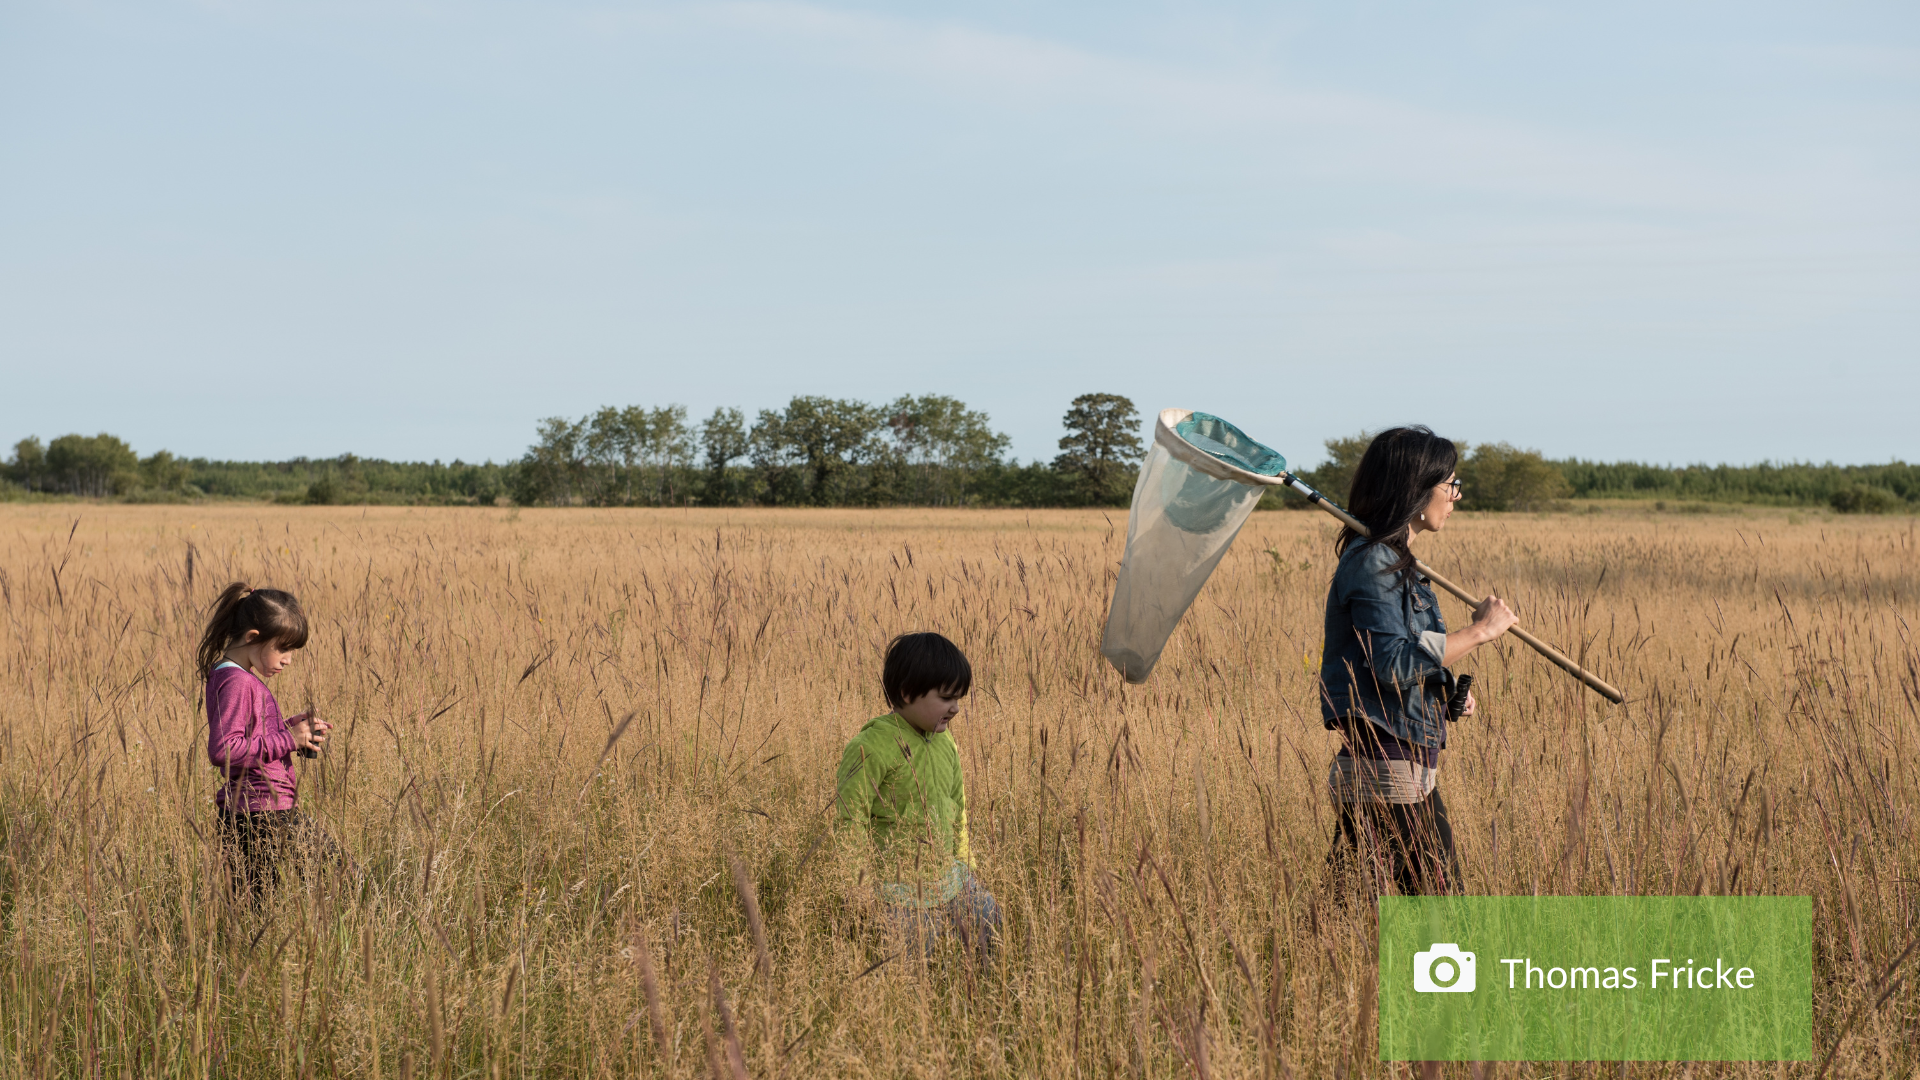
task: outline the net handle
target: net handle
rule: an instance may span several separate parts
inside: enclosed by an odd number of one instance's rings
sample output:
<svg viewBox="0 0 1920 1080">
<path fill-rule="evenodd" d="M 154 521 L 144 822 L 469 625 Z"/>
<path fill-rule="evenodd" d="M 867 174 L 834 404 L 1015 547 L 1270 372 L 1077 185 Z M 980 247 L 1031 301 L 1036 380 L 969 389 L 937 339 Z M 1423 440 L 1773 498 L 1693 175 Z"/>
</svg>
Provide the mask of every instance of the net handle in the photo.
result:
<svg viewBox="0 0 1920 1080">
<path fill-rule="evenodd" d="M 1622 692 L 1590 672 L 1558 650 L 1516 624 L 1508 631 L 1551 662 L 1614 704 L 1623 703 L 1626 699 Z M 1356 519 L 1293 475 L 1284 472 L 1275 477 L 1257 477 L 1260 483 L 1289 488 L 1307 498 L 1309 502 L 1327 512 L 1362 536 L 1370 536 L 1370 530 Z M 1422 561 L 1415 560 L 1414 568 L 1454 596 L 1477 610 L 1484 602 L 1436 572 Z"/>
</svg>

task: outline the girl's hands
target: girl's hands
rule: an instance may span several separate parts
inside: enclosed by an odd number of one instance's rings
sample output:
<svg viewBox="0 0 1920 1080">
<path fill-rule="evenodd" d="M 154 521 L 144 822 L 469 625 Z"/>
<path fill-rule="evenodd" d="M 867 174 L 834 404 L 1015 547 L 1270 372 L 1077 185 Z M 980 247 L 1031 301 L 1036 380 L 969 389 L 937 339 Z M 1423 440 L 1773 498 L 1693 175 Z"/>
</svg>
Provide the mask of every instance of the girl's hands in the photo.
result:
<svg viewBox="0 0 1920 1080">
<path fill-rule="evenodd" d="M 292 736 L 296 749 L 318 751 L 325 742 L 331 729 L 332 725 L 320 719 L 311 712 L 305 712 L 286 720 L 287 731 Z"/>
<path fill-rule="evenodd" d="M 1478 706 L 1471 690 L 1469 690 L 1466 695 L 1464 705 L 1462 712 L 1462 717 L 1469 717 L 1474 715 Z"/>
</svg>

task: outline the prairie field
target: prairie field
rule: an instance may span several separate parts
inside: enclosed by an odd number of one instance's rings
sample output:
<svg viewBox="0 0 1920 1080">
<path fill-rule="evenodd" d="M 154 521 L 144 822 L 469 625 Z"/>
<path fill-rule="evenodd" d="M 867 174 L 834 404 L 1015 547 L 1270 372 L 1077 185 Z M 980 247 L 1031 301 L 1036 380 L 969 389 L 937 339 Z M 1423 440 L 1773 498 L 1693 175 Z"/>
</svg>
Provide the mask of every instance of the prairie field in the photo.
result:
<svg viewBox="0 0 1920 1080">
<path fill-rule="evenodd" d="M 1096 651 L 1125 535 L 1124 511 L 542 510 L 31 504 L 0 507 L 0 1075 L 30 1077 L 909 1077 L 1408 1077 L 1410 1065 L 1376 1060 L 1373 908 L 1368 893 L 1325 872 L 1334 816 L 1323 785 L 1337 739 L 1320 728 L 1314 685 L 1335 525 L 1319 513 L 1256 513 L 1144 686 L 1125 686 Z M 1920 1065 L 1916 957 L 1920 573 L 1913 519 L 1803 518 L 1773 511 L 1679 515 L 1619 507 L 1599 514 L 1463 515 L 1417 550 L 1443 574 L 1510 598 L 1527 627 L 1579 657 L 1630 696 L 1612 707 L 1510 639 L 1472 655 L 1481 714 L 1457 726 L 1440 771 L 1469 892 L 1492 894 L 1775 894 L 1813 897 L 1815 1053 L 1808 1063 L 1448 1064 L 1447 1076 L 1913 1076 Z M 975 686 L 957 723 L 980 875 L 1007 918 L 999 963 L 981 970 L 952 954 L 925 965 L 887 950 L 869 896 L 828 831 L 840 747 L 865 719 L 887 711 L 877 684 L 883 647 L 897 632 L 941 630 L 972 657 Z M 295 591 L 313 619 L 313 639 L 272 687 L 287 713 L 312 705 L 338 726 L 323 756 L 301 764 L 301 800 L 357 864 L 291 877 L 258 909 L 223 899 L 201 693 L 190 658 L 210 600 L 230 580 Z"/>
</svg>

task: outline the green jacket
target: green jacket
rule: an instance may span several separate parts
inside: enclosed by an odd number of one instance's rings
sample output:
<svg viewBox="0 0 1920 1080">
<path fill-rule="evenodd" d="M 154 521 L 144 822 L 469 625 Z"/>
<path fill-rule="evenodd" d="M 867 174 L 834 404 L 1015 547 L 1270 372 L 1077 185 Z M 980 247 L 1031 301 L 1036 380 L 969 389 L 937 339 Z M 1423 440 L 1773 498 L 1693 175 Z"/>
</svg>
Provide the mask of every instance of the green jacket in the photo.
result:
<svg viewBox="0 0 1920 1080">
<path fill-rule="evenodd" d="M 895 712 L 869 720 L 848 744 L 836 775 L 836 827 L 849 840 L 863 833 L 871 839 L 882 892 L 889 899 L 904 903 L 909 892 L 931 903 L 945 902 L 958 889 L 959 870 L 973 866 L 967 824 L 965 787 L 956 745 L 948 733 L 923 734 Z M 927 894 L 926 885 L 934 885 L 938 892 Z"/>
</svg>

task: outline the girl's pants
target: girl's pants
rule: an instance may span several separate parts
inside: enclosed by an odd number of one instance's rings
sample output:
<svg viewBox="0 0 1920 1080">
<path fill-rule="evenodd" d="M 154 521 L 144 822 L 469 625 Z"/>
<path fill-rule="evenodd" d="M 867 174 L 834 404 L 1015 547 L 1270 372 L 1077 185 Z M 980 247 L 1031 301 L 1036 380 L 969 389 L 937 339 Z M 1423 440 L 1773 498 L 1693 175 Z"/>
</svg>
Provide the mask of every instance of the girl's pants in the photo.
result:
<svg viewBox="0 0 1920 1080">
<path fill-rule="evenodd" d="M 1458 891 L 1458 872 L 1452 832 L 1444 803 L 1437 788 L 1414 803 L 1339 802 L 1340 820 L 1329 862 L 1337 865 L 1350 858 L 1373 862 L 1379 870 L 1387 871 L 1401 895 L 1438 895 Z"/>
<path fill-rule="evenodd" d="M 235 895 L 259 899 L 278 882 L 280 867 L 289 863 L 303 876 L 308 860 L 347 865 L 348 860 L 329 834 L 316 821 L 296 810 L 219 813 L 219 830 Z"/>
<path fill-rule="evenodd" d="M 884 917 L 890 932 L 898 934 L 907 954 L 930 959 L 940 938 L 952 936 L 984 963 L 992 963 L 998 948 L 1003 919 L 996 901 L 972 873 L 968 871 L 962 886 L 953 899 L 937 906 L 923 907 L 904 904 L 882 903 Z"/>
</svg>

